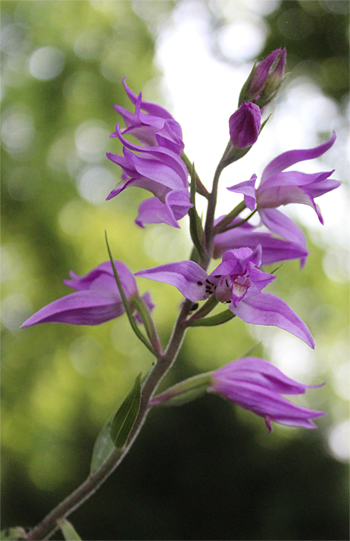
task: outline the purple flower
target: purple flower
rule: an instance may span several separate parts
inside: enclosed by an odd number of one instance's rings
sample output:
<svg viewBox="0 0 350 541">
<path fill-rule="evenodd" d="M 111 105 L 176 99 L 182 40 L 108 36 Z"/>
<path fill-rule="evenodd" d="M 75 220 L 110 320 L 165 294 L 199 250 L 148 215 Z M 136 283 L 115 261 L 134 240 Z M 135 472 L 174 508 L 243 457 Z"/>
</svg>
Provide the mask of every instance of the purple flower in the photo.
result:
<svg viewBox="0 0 350 541">
<path fill-rule="evenodd" d="M 240 97 L 240 104 L 243 100 L 251 102 L 252 101 L 262 107 L 271 101 L 276 93 L 283 79 L 286 60 L 286 48 L 282 49 L 277 49 L 256 65 L 253 68 L 245 84 L 242 89 Z"/>
<path fill-rule="evenodd" d="M 256 141 L 258 137 L 261 123 L 261 115 L 259 107 L 252 103 L 247 103 L 243 102 L 239 109 L 233 113 L 229 119 L 229 124 L 230 138 L 233 148 L 242 149 L 253 145 Z"/>
<path fill-rule="evenodd" d="M 128 133 L 132 135 L 142 143 L 151 146 L 162 146 L 169 149 L 181 156 L 184 146 L 181 127 L 167 110 L 156 104 L 148 102 L 142 100 L 142 92 L 138 96 L 126 85 L 124 76 L 123 81 L 123 86 L 130 100 L 135 106 L 135 113 L 132 113 L 123 107 L 118 105 L 114 105 L 115 110 L 122 116 L 127 127 L 122 133 L 124 134 Z M 110 137 L 118 137 L 118 133 L 114 132 Z"/>
<path fill-rule="evenodd" d="M 143 202 L 140 206 L 136 223 L 141 226 L 145 223 L 158 223 L 163 222 L 178 228 L 177 221 L 186 215 L 191 206 L 188 185 L 188 172 L 184 163 L 176 153 L 165 147 L 159 146 L 145 147 L 133 144 L 128 141 L 123 137 L 117 124 L 116 135 L 124 145 L 123 150 L 124 156 L 111 153 L 107 153 L 107 157 L 123 168 L 122 180 L 108 196 L 107 201 L 120 193 L 126 188 L 131 186 L 144 188 L 152 193 L 159 200 L 156 201 L 152 198 Z M 135 154 L 131 151 L 136 151 L 140 154 Z"/>
<path fill-rule="evenodd" d="M 245 223 L 237 227 L 216 235 L 214 243 L 214 258 L 218 258 L 222 256 L 225 251 L 237 248 L 248 247 L 254 250 L 257 245 L 261 245 L 262 251 L 262 259 L 261 264 L 266 265 L 282 261 L 297 259 L 305 260 L 309 253 L 306 249 L 298 244 L 275 237 L 270 233 L 266 231 L 257 231 L 255 227 L 248 223 Z M 236 218 L 230 225 L 239 222 L 240 218 Z"/>
<path fill-rule="evenodd" d="M 289 218 L 278 211 L 276 207 L 293 203 L 309 204 L 315 211 L 322 225 L 323 221 L 319 207 L 315 203 L 314 199 L 338 187 L 341 183 L 328 177 L 335 171 L 315 173 L 305 173 L 297 171 L 284 171 L 296 163 L 320 157 L 334 144 L 336 137 L 335 131 L 329 140 L 315 148 L 289 151 L 283 153 L 270 162 L 264 169 L 259 187 L 255 189 L 256 175 L 252 175 L 251 179 L 228 188 L 231 191 L 243 194 L 247 207 L 252 211 L 256 206 L 263 224 L 271 231 L 290 241 L 305 247 L 305 239 L 303 233 Z"/>
<path fill-rule="evenodd" d="M 314 347 L 314 341 L 307 327 L 283 300 L 273 294 L 262 292 L 265 287 L 275 279 L 274 275 L 266 273 L 260 270 L 262 256 L 260 244 L 254 251 L 246 247 L 231 250 L 224 252 L 222 262 L 209 276 L 199 265 L 192 261 L 185 261 L 163 265 L 153 268 L 140 271 L 134 275 L 174 285 L 184 296 L 194 302 L 205 299 L 212 295 L 220 302 L 228 304 L 230 310 L 246 323 L 271 326 L 276 326 L 290 332 L 307 343 L 310 347 Z"/>
<path fill-rule="evenodd" d="M 281 424 L 313 429 L 317 428 L 312 419 L 326 415 L 322 412 L 315 411 L 296 405 L 282 397 L 283 394 L 291 395 L 304 394 L 307 388 L 318 388 L 325 384 L 313 386 L 301 384 L 285 376 L 279 369 L 262 359 L 251 357 L 246 357 L 232 362 L 212 373 L 212 382 L 207 391 L 220 395 L 244 408 L 264 417 L 270 433 L 273 429 L 271 423 L 273 421 Z"/>
<path fill-rule="evenodd" d="M 77 291 L 46 305 L 23 323 L 22 327 L 48 322 L 58 322 L 79 325 L 97 325 L 120 316 L 125 312 L 124 308 L 115 279 L 110 261 L 101 264 L 86 275 L 81 277 L 70 271 L 71 280 L 64 280 L 65 284 Z M 124 291 L 129 301 L 135 296 L 139 296 L 135 278 L 127 266 L 120 262 L 114 261 Z M 151 312 L 154 306 L 148 292 L 142 297 Z"/>
</svg>

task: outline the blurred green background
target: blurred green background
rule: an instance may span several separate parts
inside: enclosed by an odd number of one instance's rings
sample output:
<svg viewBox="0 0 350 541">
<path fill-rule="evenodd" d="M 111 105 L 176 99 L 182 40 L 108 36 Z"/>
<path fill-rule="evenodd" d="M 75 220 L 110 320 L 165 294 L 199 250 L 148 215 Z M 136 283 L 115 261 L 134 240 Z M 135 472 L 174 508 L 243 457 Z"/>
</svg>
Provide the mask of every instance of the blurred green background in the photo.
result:
<svg viewBox="0 0 350 541">
<path fill-rule="evenodd" d="M 144 88 L 146 99 L 168 105 L 161 91 L 162 74 L 154 59 L 158 40 L 187 4 L 207 14 L 208 46 L 220 62 L 231 62 L 220 46 L 219 33 L 234 20 L 236 8 L 254 15 L 257 2 L 224 0 L 194 2 L 178 1 L 4 1 L 1 5 L 2 24 L 1 47 L 3 56 L 2 147 L 2 416 L 3 526 L 32 526 L 87 476 L 93 443 L 102 424 L 127 393 L 137 373 L 147 372 L 153 359 L 132 334 L 124 317 L 95 328 L 49 324 L 18 330 L 24 320 L 41 307 L 70 291 L 61 283 L 71 269 L 83 275 L 107 258 L 103 232 L 106 228 L 114 257 L 126 263 L 133 272 L 163 262 L 188 258 L 189 244 L 186 219 L 179 231 L 162 224 L 141 230 L 134 224 L 138 203 L 147 195 L 140 190 L 128 190 L 108 203 L 104 199 L 120 178 L 120 170 L 105 158 L 105 151 L 121 152 L 117 140 L 108 138 L 118 120 L 112 104 L 129 105 L 121 84 L 122 76 L 136 93 Z M 328 386 L 299 399 L 298 403 L 327 412 L 316 432 L 278 427 L 268 437 L 262 419 L 211 396 L 180 408 L 154 412 L 127 459 L 100 491 L 70 518 L 83 539 L 348 539 L 348 467 L 346 461 L 348 425 L 348 279 L 332 277 L 325 272 L 326 247 L 309 241 L 310 258 L 301 274 L 296 261 L 283 265 L 272 290 L 285 298 L 309 326 L 318 347 L 303 382 L 312 384 L 328 379 Z M 268 29 L 259 58 L 284 45 L 288 50 L 288 71 L 299 73 L 304 70 L 345 116 L 348 103 L 348 1 L 264 1 L 265 13 L 258 12 Z M 220 328 L 194 330 L 187 335 L 180 358 L 164 385 L 204 371 L 213 369 L 245 354 L 258 341 L 256 333 L 237 319 Z M 168 339 L 181 296 L 172 287 L 139 280 L 141 293 L 149 289 L 156 304 L 155 319 L 163 342 Z M 339 249 L 333 257 L 344 263 L 346 250 Z M 255 354 L 269 359 L 269 352 L 260 345 Z"/>
</svg>

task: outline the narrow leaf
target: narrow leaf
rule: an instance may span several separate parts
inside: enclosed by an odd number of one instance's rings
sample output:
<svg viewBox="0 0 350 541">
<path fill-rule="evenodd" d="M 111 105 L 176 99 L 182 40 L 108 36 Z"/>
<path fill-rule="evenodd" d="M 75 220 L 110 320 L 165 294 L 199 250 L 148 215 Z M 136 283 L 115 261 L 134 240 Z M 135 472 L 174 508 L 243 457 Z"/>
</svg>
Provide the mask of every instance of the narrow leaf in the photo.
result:
<svg viewBox="0 0 350 541">
<path fill-rule="evenodd" d="M 108 423 L 103 427 L 98 435 L 94 445 L 93 450 L 90 468 L 91 473 L 94 473 L 105 461 L 109 456 L 115 447 L 110 435 L 110 429 L 112 422 L 111 418 Z"/>
<path fill-rule="evenodd" d="M 81 538 L 77 533 L 75 529 L 71 523 L 65 519 L 63 519 L 58 521 L 59 526 L 66 541 L 77 541 L 81 540 Z"/>
<path fill-rule="evenodd" d="M 132 389 L 116 413 L 111 424 L 110 431 L 110 436 L 116 448 L 120 449 L 125 445 L 139 412 L 141 399 L 141 372 L 136 379 Z"/>
<path fill-rule="evenodd" d="M 113 257 L 109 245 L 107 236 L 107 232 L 105 230 L 105 239 L 108 252 L 113 271 L 117 286 L 123 302 L 124 308 L 132 328 L 137 336 L 151 352 L 151 353 L 155 354 L 152 346 L 145 337 L 139 329 L 135 320 L 132 314 L 131 308 L 128 300 L 123 289 L 119 276 L 115 266 Z"/>
</svg>

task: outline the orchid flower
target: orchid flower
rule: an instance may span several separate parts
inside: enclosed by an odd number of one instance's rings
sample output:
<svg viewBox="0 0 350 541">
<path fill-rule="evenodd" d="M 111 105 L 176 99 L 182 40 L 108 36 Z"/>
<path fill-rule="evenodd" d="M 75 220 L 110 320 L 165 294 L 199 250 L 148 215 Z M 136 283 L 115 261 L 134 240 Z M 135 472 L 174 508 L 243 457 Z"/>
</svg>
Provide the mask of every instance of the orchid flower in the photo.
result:
<svg viewBox="0 0 350 541">
<path fill-rule="evenodd" d="M 187 298 L 194 302 L 206 299 L 212 295 L 220 302 L 227 303 L 231 312 L 247 323 L 271 326 L 276 326 L 290 332 L 307 343 L 310 347 L 314 347 L 314 341 L 307 327 L 302 321 L 283 300 L 276 296 L 262 291 L 265 287 L 275 279 L 274 275 L 261 271 L 262 250 L 260 245 L 253 250 L 247 247 L 230 250 L 223 254 L 222 263 L 209 275 L 196 263 L 192 261 L 185 261 L 163 265 L 153 268 L 140 271 L 134 275 L 173 285 Z"/>
<path fill-rule="evenodd" d="M 317 428 L 312 419 L 324 416 L 323 412 L 315 411 L 296 405 L 284 398 L 282 394 L 291 395 L 304 394 L 307 388 L 318 388 L 325 384 L 315 386 L 302 384 L 286 376 L 277 368 L 263 359 L 251 357 L 245 357 L 232 362 L 211 373 L 211 383 L 206 391 L 217 394 L 263 417 L 270 432 L 272 431 L 271 421 L 286 425 L 313 429 Z"/>
<path fill-rule="evenodd" d="M 244 247 L 248 247 L 254 250 L 259 243 L 262 248 L 262 259 L 261 264 L 266 265 L 282 261 L 290 260 L 299 258 L 303 261 L 308 256 L 309 252 L 303 247 L 298 244 L 275 237 L 268 231 L 257 231 L 255 227 L 248 223 L 244 223 L 237 227 L 216 235 L 214 243 L 214 258 L 219 258 L 227 250 Z M 241 220 L 237 218 L 230 225 L 237 223 Z M 220 219 L 215 221 L 218 223 Z"/>
<path fill-rule="evenodd" d="M 302 161 L 318 158 L 333 146 L 336 138 L 334 131 L 331 138 L 319 146 L 309 149 L 287 151 L 273 159 L 264 169 L 259 187 L 255 189 L 256 175 L 252 175 L 251 179 L 227 188 L 233 192 L 243 194 L 246 205 L 251 211 L 256 207 L 262 222 L 269 230 L 305 248 L 306 242 L 303 234 L 297 225 L 289 218 L 276 209 L 277 207 L 291 203 L 299 203 L 311 206 L 315 210 L 319 220 L 323 224 L 322 216 L 319 208 L 314 199 L 338 187 L 340 182 L 329 178 L 334 171 L 315 173 L 305 173 L 297 171 L 284 171 L 290 166 Z"/>
<path fill-rule="evenodd" d="M 72 270 L 70 274 L 71 280 L 63 280 L 66 285 L 77 291 L 57 300 L 42 308 L 23 323 L 22 328 L 40 323 L 57 322 L 78 325 L 97 325 L 121 316 L 125 310 L 115 279 L 110 261 L 101 264 L 84 276 L 77 276 Z M 133 297 L 139 295 L 135 279 L 133 275 L 126 265 L 118 261 L 114 261 L 126 297 L 131 302 Z M 154 307 L 148 292 L 142 297 L 150 312 Z M 140 318 L 135 316 L 139 323 Z"/>
</svg>

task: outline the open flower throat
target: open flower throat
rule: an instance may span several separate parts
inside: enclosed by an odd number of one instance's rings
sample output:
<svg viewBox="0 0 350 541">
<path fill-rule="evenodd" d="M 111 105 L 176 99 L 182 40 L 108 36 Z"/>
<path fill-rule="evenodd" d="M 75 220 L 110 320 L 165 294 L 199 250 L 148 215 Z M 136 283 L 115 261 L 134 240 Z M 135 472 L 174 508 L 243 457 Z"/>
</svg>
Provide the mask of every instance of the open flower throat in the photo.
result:
<svg viewBox="0 0 350 541">
<path fill-rule="evenodd" d="M 232 276 L 228 275 L 215 275 L 213 279 L 217 280 L 216 284 L 206 279 L 206 292 L 209 296 L 213 294 L 219 302 L 228 304 L 232 302 L 234 306 L 245 296 L 251 284 L 251 281 L 248 272 L 243 275 L 236 275 Z"/>
</svg>

